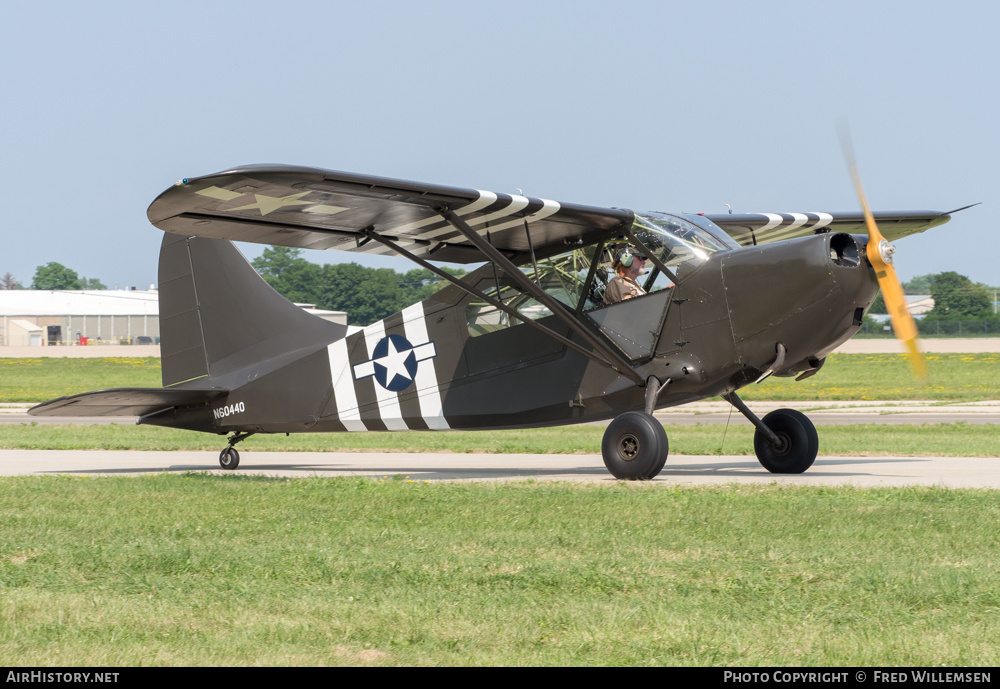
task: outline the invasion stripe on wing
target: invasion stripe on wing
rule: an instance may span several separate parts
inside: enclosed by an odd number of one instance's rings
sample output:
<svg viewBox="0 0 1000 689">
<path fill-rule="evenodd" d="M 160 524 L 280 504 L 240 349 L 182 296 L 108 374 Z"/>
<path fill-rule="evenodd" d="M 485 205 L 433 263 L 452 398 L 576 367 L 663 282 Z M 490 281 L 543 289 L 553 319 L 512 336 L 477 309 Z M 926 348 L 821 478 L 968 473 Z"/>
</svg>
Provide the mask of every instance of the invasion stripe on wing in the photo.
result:
<svg viewBox="0 0 1000 689">
<path fill-rule="evenodd" d="M 457 215 L 461 217 L 480 210 L 489 206 L 497 200 L 497 195 L 492 192 L 486 191 L 476 190 L 480 196 L 473 202 L 455 211 Z M 443 218 L 436 214 L 422 220 L 394 227 L 388 227 L 387 230 L 397 234 L 406 232 L 438 223 L 444 222 Z"/>
<path fill-rule="evenodd" d="M 790 213 L 786 215 L 764 213 L 758 214 L 767 218 L 768 222 L 752 232 L 748 229 L 731 232 L 731 236 L 741 244 L 752 243 L 752 236 L 757 238 L 758 243 L 770 242 L 813 234 L 830 224 L 833 220 L 833 216 L 829 213 L 820 212 Z"/>
<path fill-rule="evenodd" d="M 484 224 L 504 220 L 534 205 L 538 208 L 524 216 L 475 230 L 482 236 L 489 232 L 495 232 L 542 220 L 558 212 L 561 207 L 558 202 L 546 199 L 533 199 L 518 195 L 503 198 L 492 192 L 477 190 L 481 198 L 455 212 L 460 216 L 468 216 L 498 202 L 508 201 L 505 206 L 493 212 L 467 220 L 468 224 L 474 228 Z M 393 228 L 386 228 L 397 238 L 393 240 L 418 254 L 423 253 L 412 246 L 419 241 L 448 241 L 454 238 L 462 239 L 463 235 L 440 218 L 429 218 Z M 370 254 L 393 254 L 393 249 L 372 241 L 369 246 L 359 251 Z M 441 222 L 441 226 L 421 232 L 414 240 L 401 237 L 400 233 L 434 225 Z"/>
</svg>

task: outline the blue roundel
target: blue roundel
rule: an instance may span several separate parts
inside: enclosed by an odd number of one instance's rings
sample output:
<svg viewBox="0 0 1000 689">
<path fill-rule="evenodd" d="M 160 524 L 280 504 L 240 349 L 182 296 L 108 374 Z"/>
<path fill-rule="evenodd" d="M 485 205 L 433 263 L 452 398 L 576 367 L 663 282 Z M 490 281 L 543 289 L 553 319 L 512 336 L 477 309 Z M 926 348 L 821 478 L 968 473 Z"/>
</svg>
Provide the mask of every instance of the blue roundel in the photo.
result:
<svg viewBox="0 0 1000 689">
<path fill-rule="evenodd" d="M 377 343 L 373 351 L 372 359 L 376 381 L 384 388 L 394 392 L 403 391 L 411 385 L 417 370 L 417 363 L 416 356 L 413 351 L 413 346 L 405 337 L 395 334 L 389 334 Z"/>
</svg>

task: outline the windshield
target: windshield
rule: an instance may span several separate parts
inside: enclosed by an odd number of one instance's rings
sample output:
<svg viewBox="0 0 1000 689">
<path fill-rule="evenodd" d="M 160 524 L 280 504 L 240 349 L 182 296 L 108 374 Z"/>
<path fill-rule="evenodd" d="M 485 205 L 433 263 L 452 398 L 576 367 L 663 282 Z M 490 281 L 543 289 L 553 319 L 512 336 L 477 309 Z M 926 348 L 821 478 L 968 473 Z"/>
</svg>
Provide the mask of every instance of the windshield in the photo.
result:
<svg viewBox="0 0 1000 689">
<path fill-rule="evenodd" d="M 684 218 L 654 211 L 641 214 L 637 214 L 632 229 L 637 238 L 672 271 L 681 279 L 705 262 L 712 253 L 739 248 L 732 240 L 726 241 L 724 232 L 720 229 L 719 236 L 700 226 Z"/>
</svg>

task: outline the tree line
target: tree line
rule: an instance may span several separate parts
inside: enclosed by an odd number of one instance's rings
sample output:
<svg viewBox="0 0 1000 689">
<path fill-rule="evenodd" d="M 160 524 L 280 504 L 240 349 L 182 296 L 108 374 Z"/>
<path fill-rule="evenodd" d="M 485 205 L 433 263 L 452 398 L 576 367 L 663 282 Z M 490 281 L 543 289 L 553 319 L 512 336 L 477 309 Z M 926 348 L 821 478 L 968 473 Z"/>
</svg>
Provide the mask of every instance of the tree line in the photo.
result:
<svg viewBox="0 0 1000 689">
<path fill-rule="evenodd" d="M 88 278 L 78 275 L 76 271 L 68 268 L 57 262 L 51 262 L 37 268 L 29 289 L 39 290 L 102 290 L 107 288 L 103 282 L 96 278 Z M 0 279 L 0 289 L 12 290 L 24 288 L 21 281 L 7 271 Z"/>
<path fill-rule="evenodd" d="M 301 258 L 302 250 L 288 247 L 269 247 L 251 264 L 264 279 L 283 296 L 293 302 L 314 304 L 321 309 L 347 312 L 349 324 L 366 325 L 386 317 L 428 297 L 441 287 L 442 279 L 427 269 L 417 269 L 402 273 L 389 269 L 366 268 L 355 263 L 318 265 Z M 39 290 L 61 290 L 108 289 L 99 279 L 82 277 L 75 271 L 54 261 L 37 268 L 29 289 Z M 0 289 L 23 289 L 21 282 L 8 272 L 0 278 Z M 460 276 L 466 271 L 446 269 L 448 273 Z"/>
<path fill-rule="evenodd" d="M 412 304 L 427 298 L 441 287 L 442 279 L 429 270 L 417 269 L 402 273 L 389 269 L 366 268 L 355 263 L 318 265 L 301 258 L 302 250 L 288 247 L 273 246 L 267 248 L 252 264 L 259 274 L 277 291 L 292 302 L 314 304 L 321 309 L 347 312 L 349 325 L 366 325 L 382 319 Z M 457 276 L 463 275 L 466 271 L 444 268 L 445 271 Z"/>
<path fill-rule="evenodd" d="M 933 309 L 917 320 L 918 331 L 923 334 L 948 334 L 995 333 L 1000 332 L 1000 315 L 994 314 L 994 288 L 974 282 L 967 277 L 952 271 L 919 276 L 908 282 L 901 283 L 907 294 L 929 294 L 935 303 Z M 880 292 L 869 310 L 870 314 L 886 314 L 886 309 Z"/>
<path fill-rule="evenodd" d="M 977 319 L 993 317 L 994 311 L 992 288 L 972 281 L 967 277 L 952 271 L 918 276 L 911 281 L 902 283 L 904 291 L 909 294 L 929 294 L 934 302 L 934 307 L 924 318 L 955 319 Z M 881 292 L 879 292 L 868 313 L 883 314 L 887 313 Z"/>
</svg>

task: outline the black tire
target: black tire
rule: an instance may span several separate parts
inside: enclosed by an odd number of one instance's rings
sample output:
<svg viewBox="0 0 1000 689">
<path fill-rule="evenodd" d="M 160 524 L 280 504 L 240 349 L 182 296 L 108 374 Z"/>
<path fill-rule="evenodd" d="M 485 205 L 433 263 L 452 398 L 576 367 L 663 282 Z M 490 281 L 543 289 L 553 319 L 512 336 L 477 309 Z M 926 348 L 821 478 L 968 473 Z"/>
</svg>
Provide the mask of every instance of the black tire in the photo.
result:
<svg viewBox="0 0 1000 689">
<path fill-rule="evenodd" d="M 771 473 L 788 474 L 804 473 L 813 463 L 818 453 L 818 436 L 814 424 L 802 413 L 792 409 L 777 409 L 766 415 L 762 420 L 765 425 L 778 436 L 782 443 L 781 447 L 774 448 L 759 429 L 754 434 L 754 447 L 756 455 L 761 464 Z"/>
<path fill-rule="evenodd" d="M 602 454 L 606 467 L 615 478 L 626 480 L 650 480 L 660 472 L 665 464 L 668 454 L 668 439 L 662 426 L 655 418 L 642 412 L 632 411 L 618 416 L 609 425 L 604 435 L 602 445 Z"/>
<path fill-rule="evenodd" d="M 229 470 L 234 470 L 238 467 L 240 459 L 238 451 L 232 447 L 228 447 L 220 452 L 219 462 L 222 469 Z"/>
</svg>

